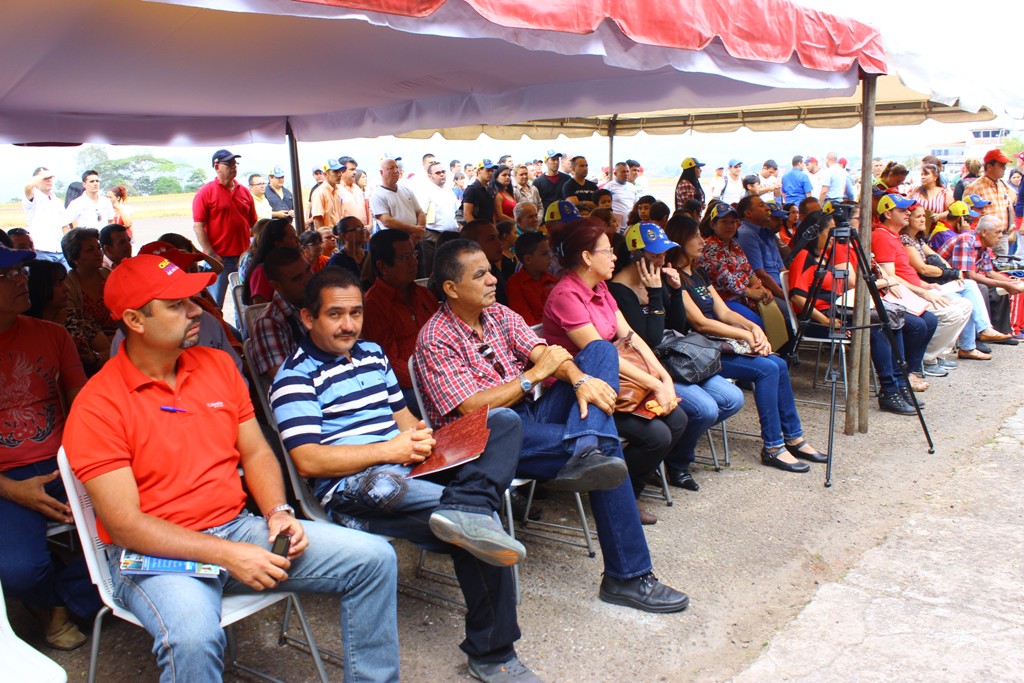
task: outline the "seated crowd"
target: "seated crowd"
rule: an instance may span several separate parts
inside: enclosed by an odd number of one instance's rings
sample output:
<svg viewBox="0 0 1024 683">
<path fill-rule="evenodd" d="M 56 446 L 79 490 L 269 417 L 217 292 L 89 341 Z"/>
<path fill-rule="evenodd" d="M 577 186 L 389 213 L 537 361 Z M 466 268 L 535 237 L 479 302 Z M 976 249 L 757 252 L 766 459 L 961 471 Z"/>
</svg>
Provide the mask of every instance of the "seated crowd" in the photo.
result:
<svg viewBox="0 0 1024 683">
<path fill-rule="evenodd" d="M 24 190 L 30 228 L 0 232 L 0 377 L 8 391 L 0 406 L 5 449 L 0 468 L 0 525 L 11 547 L 0 566 L 3 591 L 39 615 L 50 647 L 73 650 L 86 640 L 76 623 L 90 620 L 102 606 L 80 555 L 50 552 L 47 525 L 74 522 L 55 463 L 60 446 L 93 499 L 118 601 L 150 632 L 162 680 L 217 680 L 223 672 L 226 643 L 219 618 L 220 594 L 281 589 L 338 594 L 347 680 L 398 680 L 395 556 L 388 537 L 451 556 L 467 608 L 461 648 L 478 680 L 538 680 L 516 654 L 519 631 L 513 568 L 528 552 L 497 520 L 513 479 L 536 480 L 549 491 L 588 493 L 604 563 L 597 594 L 605 602 L 660 614 L 686 610 L 689 596 L 657 580 L 643 527 L 659 520 L 639 502 L 642 490 L 663 471 L 669 485 L 699 492 L 691 466 L 706 431 L 739 413 L 751 388 L 759 424 L 761 464 L 795 474 L 827 461 L 805 438 L 790 376 L 798 332 L 819 338 L 853 323 L 840 298 L 857 284 L 861 254 L 828 239 L 858 188 L 833 152 L 822 171 L 799 155 L 784 176 L 772 159 L 746 178 L 736 158 L 704 189 L 699 160 L 684 158 L 672 208 L 639 190 L 640 166 L 632 160 L 615 165 L 601 187 L 588 177 L 587 159 L 550 150 L 541 161 L 442 165 L 425 154 L 422 173 L 406 179 L 396 159 L 381 160 L 379 185 L 370 192 L 354 158 L 341 156 L 316 169 L 307 215 L 298 223 L 281 169 L 237 183 L 237 155 L 218 149 L 212 160 L 217 177 L 198 191 L 193 207 L 195 242 L 170 232 L 132 252 L 132 215 L 122 188 L 104 203 L 95 171 L 83 176 L 85 193 L 65 210 L 54 206 L 53 173 L 40 167 Z M 962 360 L 991 360 L 993 344 L 1017 344 L 1009 301 L 1024 285 L 995 267 L 1016 227 L 1003 178 L 1009 159 L 993 149 L 954 196 L 938 159 L 925 158 L 919 187 L 907 188 L 905 166 L 876 164 L 872 199 L 870 273 L 899 319 L 890 338 L 876 325 L 869 334 L 880 410 L 915 416 L 930 378 L 945 376 Z M 423 477 L 408 477 L 435 449 L 434 431 L 485 407 L 489 437 L 478 459 Z M 121 574 L 118 549 L 220 565 L 220 579 Z M 690 383 L 662 362 L 666 347 L 692 334 L 721 348 L 720 369 Z M 299 520 L 289 503 L 279 458 L 290 458 L 333 524 Z M 238 276 L 236 319 L 226 320 L 222 311 L 231 272 Z M 269 387 L 267 416 L 251 402 L 261 387 Z M 286 556 L 269 552 L 279 533 L 291 537 Z"/>
</svg>

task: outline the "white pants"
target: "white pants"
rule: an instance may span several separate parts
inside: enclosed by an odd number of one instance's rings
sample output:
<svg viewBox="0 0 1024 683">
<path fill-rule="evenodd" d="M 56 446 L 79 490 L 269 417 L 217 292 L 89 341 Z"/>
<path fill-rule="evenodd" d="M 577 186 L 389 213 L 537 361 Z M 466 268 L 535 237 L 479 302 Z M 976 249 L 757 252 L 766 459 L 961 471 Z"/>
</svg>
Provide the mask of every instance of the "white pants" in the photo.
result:
<svg viewBox="0 0 1024 683">
<path fill-rule="evenodd" d="M 973 305 L 965 299 L 954 297 L 945 297 L 951 304 L 940 308 L 931 303 L 929 309 L 938 319 L 938 326 L 925 351 L 924 361 L 930 364 L 936 361 L 938 356 L 949 352 L 959 337 L 961 332 L 970 320 L 973 312 Z"/>
</svg>

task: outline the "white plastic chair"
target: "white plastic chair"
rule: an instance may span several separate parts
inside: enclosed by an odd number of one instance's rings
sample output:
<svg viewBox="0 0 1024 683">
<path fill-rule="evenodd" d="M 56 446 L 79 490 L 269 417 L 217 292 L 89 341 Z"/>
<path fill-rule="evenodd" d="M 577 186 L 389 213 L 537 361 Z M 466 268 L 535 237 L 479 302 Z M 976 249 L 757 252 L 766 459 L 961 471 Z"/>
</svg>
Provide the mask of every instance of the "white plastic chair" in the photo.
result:
<svg viewBox="0 0 1024 683">
<path fill-rule="evenodd" d="M 99 538 L 95 513 L 89 494 L 73 472 L 62 447 L 58 454 L 58 465 L 75 521 L 92 582 L 96 585 L 104 606 L 94 618 L 88 682 L 95 683 L 103 618 L 109 613 L 138 627 L 142 625 L 133 613 L 117 604 L 113 597 L 114 585 L 106 558 L 106 544 Z M 284 600 L 295 610 L 306 639 L 304 644 L 311 652 L 320 680 L 325 683 L 329 680 L 312 634 L 297 595 L 288 591 L 248 595 L 223 595 L 221 626 L 225 628 L 228 641 L 226 664 L 264 680 L 273 681 L 279 680 L 239 662 L 231 625 L 242 619 Z M 287 638 L 283 626 L 280 638 L 282 642 Z"/>
<path fill-rule="evenodd" d="M 233 288 L 242 285 L 241 280 L 238 271 L 235 271 L 229 274 L 228 279 L 229 286 Z"/>
<path fill-rule="evenodd" d="M 247 341 L 249 337 L 255 321 L 271 303 L 263 303 L 261 304 L 255 304 L 245 307 L 242 316 L 243 328 L 244 326 L 243 335 Z"/>
<path fill-rule="evenodd" d="M 0 585 L 0 659 L 2 663 L 4 679 L 21 683 L 64 683 L 67 679 L 67 674 L 61 666 L 20 639 L 15 633 L 9 622 L 2 587 Z"/>
</svg>

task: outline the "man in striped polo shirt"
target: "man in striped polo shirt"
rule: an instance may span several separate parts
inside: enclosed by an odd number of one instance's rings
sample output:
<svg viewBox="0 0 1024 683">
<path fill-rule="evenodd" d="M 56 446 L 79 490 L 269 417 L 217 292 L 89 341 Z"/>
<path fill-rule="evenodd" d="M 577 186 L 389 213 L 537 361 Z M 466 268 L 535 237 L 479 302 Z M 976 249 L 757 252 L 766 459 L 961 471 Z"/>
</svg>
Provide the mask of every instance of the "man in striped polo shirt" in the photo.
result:
<svg viewBox="0 0 1024 683">
<path fill-rule="evenodd" d="M 428 457 L 434 442 L 431 431 L 410 413 L 390 363 L 379 345 L 360 339 L 364 299 L 356 277 L 344 269 L 327 267 L 315 274 L 306 286 L 302 315 L 308 334 L 277 374 L 270 397 L 284 443 L 301 474 L 315 479 L 315 493 L 335 522 L 354 529 L 406 539 L 430 550 L 450 553 L 467 604 L 466 637 L 460 647 L 469 656 L 470 671 L 481 680 L 495 680 L 494 675 L 516 672 L 515 681 L 538 681 L 518 660 L 513 645 L 519 636 L 511 565 L 525 558 L 525 547 L 506 534 L 494 516 L 515 473 L 522 438 L 519 418 L 509 409 L 490 410 L 487 422 L 492 438 L 481 457 L 429 480 L 405 478 L 412 466 Z"/>
</svg>

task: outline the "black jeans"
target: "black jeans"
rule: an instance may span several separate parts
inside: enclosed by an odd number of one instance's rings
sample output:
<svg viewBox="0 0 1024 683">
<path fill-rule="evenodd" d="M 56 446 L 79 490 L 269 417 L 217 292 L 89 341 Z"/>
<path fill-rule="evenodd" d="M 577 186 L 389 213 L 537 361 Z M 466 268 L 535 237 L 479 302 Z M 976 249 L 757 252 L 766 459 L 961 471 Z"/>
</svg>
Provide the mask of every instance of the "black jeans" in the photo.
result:
<svg viewBox="0 0 1024 683">
<path fill-rule="evenodd" d="M 503 494 L 514 477 L 522 437 L 520 417 L 508 409 L 491 409 L 486 423 L 491 432 L 487 448 L 479 459 L 440 473 L 430 481 L 404 478 L 409 468 L 396 465 L 375 466 L 344 479 L 326 506 L 334 521 L 351 528 L 408 540 L 433 552 L 449 552 L 467 605 L 466 638 L 459 647 L 470 656 L 491 662 L 505 662 L 514 652 L 514 644 L 521 636 L 517 621 L 512 568 L 491 566 L 459 548 L 443 543 L 433 535 L 428 524 L 431 514 L 438 509 L 451 509 L 491 514 L 499 510 Z"/>
<path fill-rule="evenodd" d="M 623 450 L 635 498 L 639 498 L 647 479 L 677 446 L 688 424 L 688 417 L 681 407 L 677 406 L 672 412 L 665 416 L 648 420 L 629 413 L 615 413 L 615 422 L 620 436 L 629 442 Z M 682 456 L 676 460 L 681 461 Z"/>
</svg>

